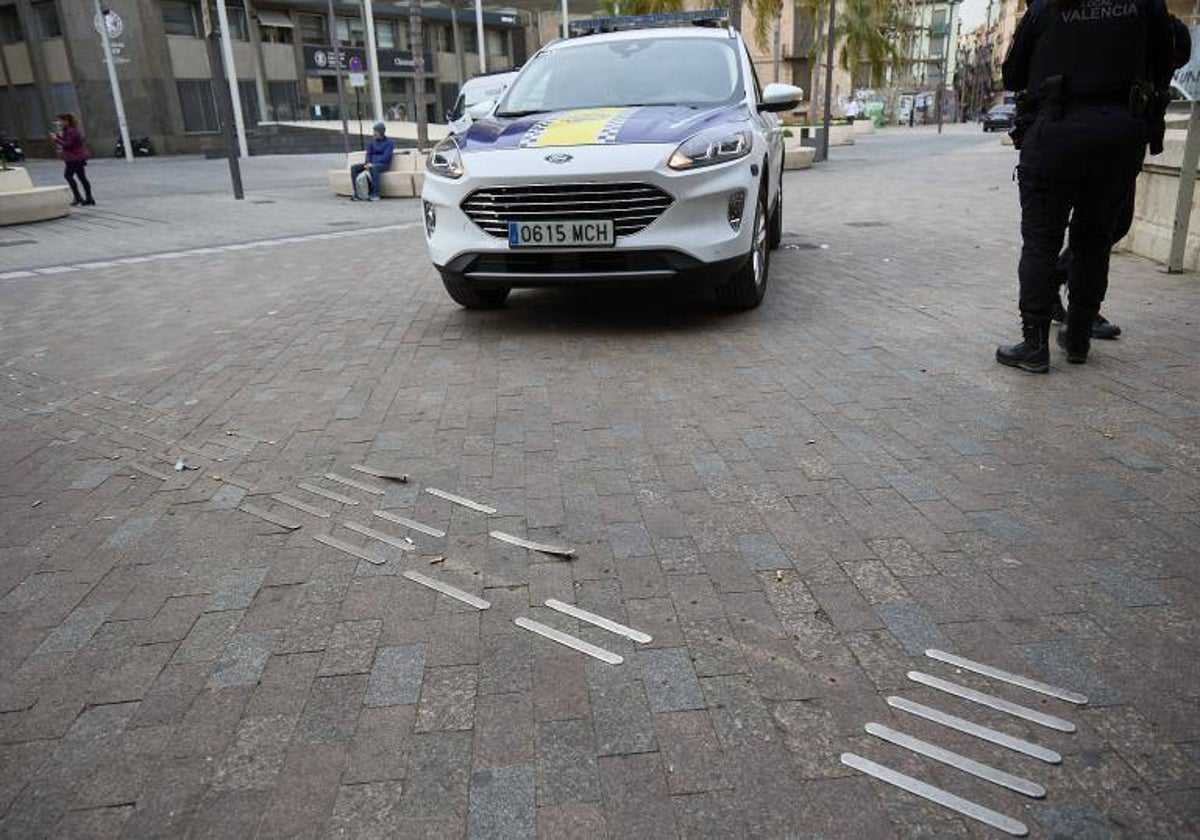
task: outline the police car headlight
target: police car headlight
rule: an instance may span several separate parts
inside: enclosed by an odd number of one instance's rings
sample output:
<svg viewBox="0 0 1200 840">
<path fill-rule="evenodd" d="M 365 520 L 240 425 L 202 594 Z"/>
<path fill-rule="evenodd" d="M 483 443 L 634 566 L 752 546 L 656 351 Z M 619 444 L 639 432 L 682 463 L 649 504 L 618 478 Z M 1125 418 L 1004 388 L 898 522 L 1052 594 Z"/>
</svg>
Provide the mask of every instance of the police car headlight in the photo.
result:
<svg viewBox="0 0 1200 840">
<path fill-rule="evenodd" d="M 753 141 L 751 133 L 746 130 L 731 131 L 727 128 L 703 131 L 684 141 L 673 153 L 668 161 L 668 167 L 677 170 L 684 170 L 720 164 L 747 156 L 752 151 Z"/>
<path fill-rule="evenodd" d="M 454 137 L 450 136 L 438 143 L 434 148 L 427 161 L 427 171 L 433 174 L 448 178 L 455 179 L 461 178 L 465 172 L 458 144 Z"/>
</svg>

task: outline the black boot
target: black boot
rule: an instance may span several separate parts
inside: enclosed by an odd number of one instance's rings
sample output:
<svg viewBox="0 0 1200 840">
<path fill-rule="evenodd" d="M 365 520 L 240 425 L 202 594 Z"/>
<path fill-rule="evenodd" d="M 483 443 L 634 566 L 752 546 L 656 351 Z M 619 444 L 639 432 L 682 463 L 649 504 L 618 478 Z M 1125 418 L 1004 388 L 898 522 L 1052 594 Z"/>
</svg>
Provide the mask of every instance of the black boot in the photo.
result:
<svg viewBox="0 0 1200 840">
<path fill-rule="evenodd" d="M 1093 323 L 1096 317 L 1090 313 L 1081 313 L 1071 309 L 1067 315 L 1066 326 L 1059 331 L 1057 338 L 1058 345 L 1066 352 L 1068 362 L 1074 364 L 1081 364 L 1086 363 L 1090 345 L 1090 340 Z"/>
<path fill-rule="evenodd" d="M 1097 339 L 1114 340 L 1121 335 L 1121 328 L 1118 326 L 1107 321 L 1103 316 L 1097 315 L 1093 322 L 1091 329 L 1091 337 Z"/>
<path fill-rule="evenodd" d="M 996 358 L 1000 364 L 1036 373 L 1047 373 L 1049 369 L 1049 351 L 1048 347 L 1049 331 L 1049 323 L 1024 323 L 1022 327 L 1023 341 L 1015 345 L 997 347 Z"/>
</svg>

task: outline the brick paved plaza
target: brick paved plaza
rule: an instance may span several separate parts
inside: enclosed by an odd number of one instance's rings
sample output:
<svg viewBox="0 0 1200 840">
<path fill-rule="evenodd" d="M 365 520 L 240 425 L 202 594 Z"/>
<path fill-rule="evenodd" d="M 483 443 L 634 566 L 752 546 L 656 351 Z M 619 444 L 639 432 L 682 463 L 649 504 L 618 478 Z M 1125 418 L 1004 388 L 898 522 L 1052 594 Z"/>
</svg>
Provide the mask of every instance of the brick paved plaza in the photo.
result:
<svg viewBox="0 0 1200 840">
<path fill-rule="evenodd" d="M 518 292 L 500 312 L 466 312 L 451 303 L 427 262 L 415 201 L 356 206 L 328 197 L 321 166 L 252 161 L 250 198 L 276 202 L 233 207 L 222 162 L 149 161 L 216 185 L 166 199 L 137 194 L 115 162 L 93 167 L 100 207 L 62 222 L 1 232 L 0 258 L 0 811 L 2 837 L 775 838 L 995 837 L 1001 833 L 860 774 L 838 760 L 851 751 L 1023 822 L 1037 838 L 1182 838 L 1200 833 L 1200 341 L 1200 285 L 1135 257 L 1115 257 L 1107 315 L 1126 330 L 1120 342 L 1097 342 L 1087 366 L 1068 366 L 1056 347 L 1049 377 L 998 367 L 993 347 L 1017 336 L 1015 154 L 975 128 L 889 131 L 834 151 L 832 163 L 786 177 L 785 247 L 774 254 L 767 302 L 752 314 L 724 315 L 707 298 L 618 289 Z M 1045 799 L 1027 798 L 866 734 L 874 721 L 1044 786 Z M 1061 753 L 1051 765 L 889 707 L 891 695 L 922 703 Z M 922 671 L 1076 723 L 1076 733 L 1058 732 L 918 684 L 907 672 Z M 1080 707 L 926 658 L 933 647 L 1088 695 Z M 524 615 L 624 657 L 612 666 L 517 627 Z M 653 636 L 642 645 L 545 607 L 547 598 L 571 603 Z M 573 560 L 534 553 L 488 537 L 492 529 L 575 549 Z M 410 581 L 412 570 L 490 601 L 483 612 Z M 495 507 L 491 516 L 422 492 L 436 487 Z M 447 532 L 440 539 L 373 515 L 379 509 Z M 352 470 L 360 463 L 411 476 L 407 485 Z M 362 561 L 318 535 L 383 562 Z"/>
</svg>

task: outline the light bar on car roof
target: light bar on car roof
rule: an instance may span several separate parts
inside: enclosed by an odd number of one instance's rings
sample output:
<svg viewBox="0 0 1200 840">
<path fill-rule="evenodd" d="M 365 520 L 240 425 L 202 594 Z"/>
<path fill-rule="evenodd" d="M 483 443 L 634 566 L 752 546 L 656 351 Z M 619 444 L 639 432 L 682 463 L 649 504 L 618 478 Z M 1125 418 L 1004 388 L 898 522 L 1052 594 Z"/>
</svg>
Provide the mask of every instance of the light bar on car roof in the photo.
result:
<svg viewBox="0 0 1200 840">
<path fill-rule="evenodd" d="M 573 37 L 626 30 L 682 26 L 690 24 L 697 26 L 726 26 L 729 21 L 728 9 L 708 9 L 694 11 L 657 13 L 641 15 L 631 15 L 601 18 L 579 19 L 570 21 L 568 29 L 569 35 Z"/>
</svg>

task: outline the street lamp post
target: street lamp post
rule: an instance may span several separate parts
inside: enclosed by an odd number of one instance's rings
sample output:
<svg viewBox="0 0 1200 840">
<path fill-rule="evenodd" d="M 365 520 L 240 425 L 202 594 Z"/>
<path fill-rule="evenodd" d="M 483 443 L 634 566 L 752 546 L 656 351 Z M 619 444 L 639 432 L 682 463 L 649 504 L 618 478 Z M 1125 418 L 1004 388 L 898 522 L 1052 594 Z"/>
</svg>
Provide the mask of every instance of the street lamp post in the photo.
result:
<svg viewBox="0 0 1200 840">
<path fill-rule="evenodd" d="M 94 7 L 106 65 L 118 123 L 119 131 L 123 146 L 126 161 L 132 163 L 134 159 L 120 87 L 112 54 L 108 31 L 108 20 L 109 10 L 102 8 L 99 0 L 94 0 Z"/>
<path fill-rule="evenodd" d="M 336 74 L 336 84 L 338 97 L 339 109 L 342 125 L 343 148 L 345 154 L 349 155 L 348 120 L 346 109 L 342 68 L 342 57 L 337 29 L 337 21 L 335 13 L 333 0 L 328 0 L 328 27 L 331 41 L 334 51 L 334 67 Z"/>
<path fill-rule="evenodd" d="M 249 155 L 239 92 L 238 79 L 232 49 L 232 39 L 230 31 L 228 14 L 225 0 L 216 0 L 217 11 L 221 37 L 222 55 L 226 71 L 226 78 L 229 89 L 239 153 L 241 157 L 248 159 Z"/>
<path fill-rule="evenodd" d="M 374 122 L 382 122 L 384 117 L 378 60 L 377 42 L 373 9 L 373 0 L 362 0 L 368 54 L 367 61 L 367 69 L 370 79 Z"/>
<path fill-rule="evenodd" d="M 487 72 L 487 63 L 486 44 L 483 13 L 482 4 L 482 0 L 475 0 L 475 17 L 477 32 L 477 44 L 481 74 Z"/>
<path fill-rule="evenodd" d="M 819 146 L 819 160 L 824 161 L 828 159 L 829 139 L 831 124 L 832 92 L 832 79 L 833 71 L 836 0 L 830 0 L 828 14 L 829 15 L 827 33 L 825 80 L 823 125 L 822 134 Z"/>
</svg>

